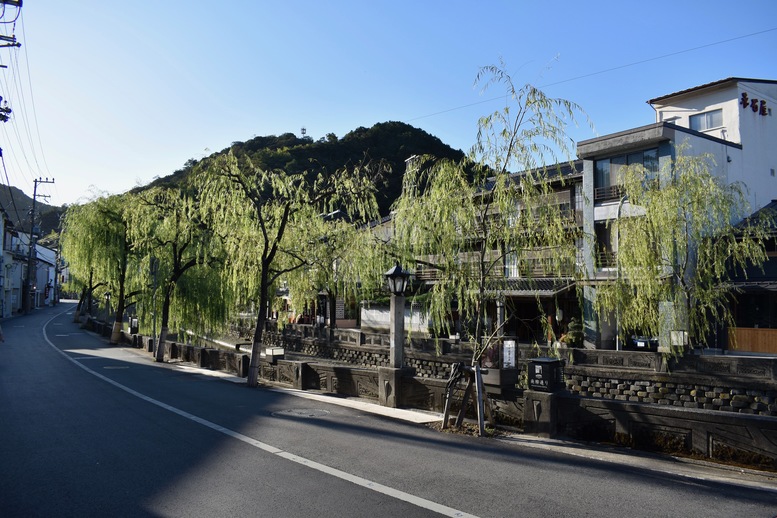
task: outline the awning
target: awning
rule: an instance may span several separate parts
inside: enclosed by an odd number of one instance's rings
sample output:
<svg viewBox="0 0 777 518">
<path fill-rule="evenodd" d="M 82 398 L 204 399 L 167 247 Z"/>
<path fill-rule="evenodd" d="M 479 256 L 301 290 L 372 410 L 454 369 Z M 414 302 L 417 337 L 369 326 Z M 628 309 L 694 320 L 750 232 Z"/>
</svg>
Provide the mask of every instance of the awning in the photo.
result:
<svg viewBox="0 0 777 518">
<path fill-rule="evenodd" d="M 546 278 L 539 279 L 527 278 L 525 279 L 508 279 L 491 284 L 486 291 L 489 295 L 499 295 L 509 297 L 552 297 L 570 290 L 576 285 L 574 279 L 554 278 L 550 279 Z"/>
</svg>

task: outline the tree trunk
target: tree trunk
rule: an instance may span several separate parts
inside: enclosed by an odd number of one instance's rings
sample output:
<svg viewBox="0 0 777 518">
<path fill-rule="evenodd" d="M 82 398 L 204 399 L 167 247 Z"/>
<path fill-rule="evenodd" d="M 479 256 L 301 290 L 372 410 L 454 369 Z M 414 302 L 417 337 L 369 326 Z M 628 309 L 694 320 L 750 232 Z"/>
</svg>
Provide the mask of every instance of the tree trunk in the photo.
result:
<svg viewBox="0 0 777 518">
<path fill-rule="evenodd" d="M 89 279 L 89 288 L 87 291 L 87 313 L 90 317 L 92 314 L 92 297 L 94 288 L 93 281 L 93 270 L 90 270 Z"/>
<path fill-rule="evenodd" d="M 114 345 L 119 343 L 121 338 L 121 334 L 123 322 L 123 313 L 124 315 L 123 303 L 121 308 L 117 307 L 116 316 L 113 324 L 111 336 L 110 343 Z"/>
<path fill-rule="evenodd" d="M 162 325 L 160 329 L 160 333 L 156 344 L 155 357 L 155 362 L 164 362 L 165 355 L 166 349 L 166 341 L 168 334 L 169 330 L 167 325 Z"/>
<path fill-rule="evenodd" d="M 80 323 L 80 316 L 82 308 L 86 299 L 87 291 L 88 293 L 88 288 L 85 286 L 83 289 L 76 308 L 74 314 L 73 323 Z"/>
<path fill-rule="evenodd" d="M 268 302 L 269 285 L 269 279 L 267 273 L 267 267 L 263 266 L 261 277 L 260 298 L 258 308 L 257 321 L 253 339 L 251 356 L 248 375 L 247 385 L 252 388 L 257 387 L 258 383 L 260 362 L 260 358 L 262 347 L 262 340 L 263 332 L 266 320 L 266 310 Z"/>
<path fill-rule="evenodd" d="M 257 316 L 257 322 L 253 339 L 251 357 L 248 375 L 247 385 L 252 388 L 258 386 L 258 382 L 261 350 L 262 348 L 262 333 L 266 318 L 263 309 L 260 309 Z"/>
<path fill-rule="evenodd" d="M 334 331 L 337 326 L 336 298 L 336 294 L 332 292 L 328 293 L 329 315 L 329 323 L 328 344 L 331 344 L 334 340 Z"/>
<path fill-rule="evenodd" d="M 169 330 L 169 313 L 172 288 L 168 286 L 165 290 L 162 311 L 162 315 L 160 333 L 158 341 L 156 344 L 155 361 L 158 362 L 164 362 L 166 346 L 166 341 Z"/>
</svg>

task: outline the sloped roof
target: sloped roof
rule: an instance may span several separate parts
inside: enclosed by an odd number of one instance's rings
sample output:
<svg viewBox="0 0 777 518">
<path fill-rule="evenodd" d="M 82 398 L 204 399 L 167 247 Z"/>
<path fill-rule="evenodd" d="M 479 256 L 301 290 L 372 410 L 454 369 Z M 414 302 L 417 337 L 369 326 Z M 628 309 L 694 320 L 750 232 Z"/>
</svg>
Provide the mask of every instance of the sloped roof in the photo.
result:
<svg viewBox="0 0 777 518">
<path fill-rule="evenodd" d="M 777 234 L 777 200 L 772 200 L 770 203 L 755 212 L 737 224 L 736 227 L 743 228 L 752 220 L 763 217 L 769 217 L 771 229 Z"/>
<path fill-rule="evenodd" d="M 663 100 L 693 92 L 721 86 L 727 83 L 737 83 L 741 82 L 762 83 L 777 84 L 777 81 L 771 80 L 750 78 L 730 77 L 729 78 L 723 79 L 686 89 L 654 98 L 647 101 L 647 103 L 651 105 Z"/>
<path fill-rule="evenodd" d="M 575 280 L 566 278 L 526 278 L 524 279 L 508 279 L 502 280 L 492 283 L 487 291 L 491 294 L 499 293 L 498 294 L 510 297 L 551 297 L 567 291 L 571 289 L 575 286 Z"/>
<path fill-rule="evenodd" d="M 751 265 L 744 270 L 738 270 L 730 279 L 734 286 L 746 292 L 761 291 L 777 291 L 777 257 L 770 257 L 760 266 Z M 770 216 L 770 225 L 774 235 L 777 235 L 777 200 L 772 200 L 769 204 L 763 207 L 738 224 L 737 227 L 744 227 L 752 219 L 765 215 Z"/>
<path fill-rule="evenodd" d="M 583 160 L 577 159 L 571 163 L 566 162 L 550 165 L 545 168 L 547 172 L 547 177 L 550 181 L 555 179 L 564 180 L 575 177 L 582 177 L 583 173 Z M 487 192 L 493 190 L 494 186 L 494 178 L 489 178 L 484 186 L 483 191 Z M 517 182 L 521 177 L 527 175 L 527 171 L 511 173 L 510 178 Z M 541 171 L 543 168 L 537 168 L 533 171 Z"/>
</svg>

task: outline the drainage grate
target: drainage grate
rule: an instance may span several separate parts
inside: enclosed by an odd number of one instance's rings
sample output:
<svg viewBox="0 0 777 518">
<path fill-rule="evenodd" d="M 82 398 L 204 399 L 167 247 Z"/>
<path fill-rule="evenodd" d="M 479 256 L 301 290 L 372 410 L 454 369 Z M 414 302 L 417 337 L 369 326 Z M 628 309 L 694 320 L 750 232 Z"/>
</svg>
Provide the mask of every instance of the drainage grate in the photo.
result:
<svg viewBox="0 0 777 518">
<path fill-rule="evenodd" d="M 290 409 L 271 413 L 271 415 L 279 417 L 288 417 L 311 418 L 324 417 L 330 414 L 330 412 L 326 410 L 318 409 Z"/>
</svg>

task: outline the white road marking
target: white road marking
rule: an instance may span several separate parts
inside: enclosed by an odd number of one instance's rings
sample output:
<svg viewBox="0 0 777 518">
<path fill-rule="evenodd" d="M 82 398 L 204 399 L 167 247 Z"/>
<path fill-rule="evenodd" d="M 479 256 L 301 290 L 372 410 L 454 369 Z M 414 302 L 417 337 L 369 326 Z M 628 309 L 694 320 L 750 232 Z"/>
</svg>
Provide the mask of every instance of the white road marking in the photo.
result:
<svg viewBox="0 0 777 518">
<path fill-rule="evenodd" d="M 51 321 L 50 319 L 43 327 L 44 338 L 54 350 L 88 373 L 142 400 L 152 404 L 211 429 L 250 445 L 256 448 L 307 467 L 388 496 L 434 512 L 444 516 L 463 518 L 477 518 L 476 516 L 449 507 L 369 480 L 316 462 L 283 450 L 212 422 L 147 396 L 115 381 L 89 368 L 59 349 L 49 340 L 46 328 Z"/>
</svg>

